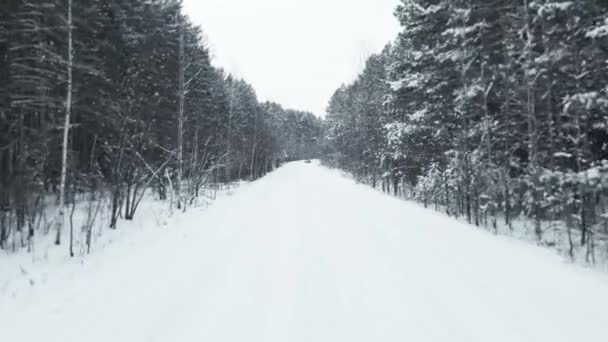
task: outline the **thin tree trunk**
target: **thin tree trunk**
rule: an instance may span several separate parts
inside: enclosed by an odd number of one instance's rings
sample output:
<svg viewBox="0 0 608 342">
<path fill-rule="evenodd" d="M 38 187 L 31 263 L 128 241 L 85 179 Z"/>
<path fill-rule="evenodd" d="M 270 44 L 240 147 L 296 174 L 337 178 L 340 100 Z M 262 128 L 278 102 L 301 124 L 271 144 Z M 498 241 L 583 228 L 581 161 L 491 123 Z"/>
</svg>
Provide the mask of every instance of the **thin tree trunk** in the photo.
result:
<svg viewBox="0 0 608 342">
<path fill-rule="evenodd" d="M 69 219 L 70 225 L 70 236 L 69 249 L 70 257 L 74 257 L 74 247 L 73 249 L 74 243 L 74 224 L 73 220 L 74 214 L 76 207 L 76 200 L 73 195 L 72 197 L 71 210 Z"/>
<path fill-rule="evenodd" d="M 234 94 L 234 84 L 231 84 L 231 87 L 229 103 L 229 114 L 228 127 L 227 142 L 226 165 L 226 169 L 225 174 L 227 183 L 231 181 L 232 177 L 232 163 L 231 159 L 232 131 L 233 108 Z"/>
<path fill-rule="evenodd" d="M 451 216 L 450 207 L 449 188 L 449 186 L 447 180 L 448 179 L 444 180 L 445 186 L 445 206 L 446 214 L 449 216 Z"/>
<path fill-rule="evenodd" d="M 185 81 L 184 48 L 184 29 L 182 20 L 180 16 L 179 21 L 179 85 L 178 96 L 179 100 L 178 119 L 178 171 L 176 188 L 177 186 L 177 208 L 185 210 L 185 204 L 182 199 L 183 196 L 182 191 L 183 163 L 183 135 L 184 115 L 185 93 Z"/>
<path fill-rule="evenodd" d="M 65 193 L 67 173 L 68 138 L 69 138 L 70 121 L 72 101 L 72 75 L 73 53 L 72 28 L 72 0 L 68 0 L 68 56 L 67 71 L 68 75 L 67 84 L 67 90 L 65 108 L 65 119 L 63 131 L 62 156 L 62 163 L 60 185 L 60 195 L 58 212 L 57 225 L 55 244 L 60 246 L 61 242 L 61 235 L 65 225 Z"/>
<path fill-rule="evenodd" d="M 532 31 L 530 27 L 531 23 L 528 0 L 524 0 L 524 10 L 525 22 L 524 29 L 527 39 L 525 48 L 526 62 L 527 64 L 524 70 L 527 95 L 527 104 L 526 108 L 527 114 L 529 160 L 530 160 L 529 171 L 532 178 L 532 213 L 535 224 L 535 233 L 537 241 L 540 242 L 542 238 L 540 205 L 539 182 L 539 172 L 537 144 L 537 130 L 536 113 L 535 92 L 534 85 L 535 81 L 530 73 L 530 71 L 533 66 L 534 60 L 532 55 L 533 39 Z"/>
<path fill-rule="evenodd" d="M 198 169 L 198 151 L 199 129 L 200 128 L 196 127 L 194 137 L 194 146 L 192 152 L 192 160 L 189 173 L 189 181 L 193 178 L 198 179 L 199 175 L 193 173 L 202 172 L 204 171 Z M 190 192 L 193 199 L 198 197 L 198 191 L 200 185 L 196 184 L 196 189 L 190 189 L 189 193 Z M 191 184 L 188 188 L 192 188 Z"/>
<path fill-rule="evenodd" d="M 251 161 L 250 172 L 251 180 L 255 180 L 256 178 L 254 164 L 255 166 L 255 157 L 257 145 L 257 128 L 258 130 L 257 110 L 255 114 L 255 115 L 253 143 L 252 150 Z"/>
</svg>

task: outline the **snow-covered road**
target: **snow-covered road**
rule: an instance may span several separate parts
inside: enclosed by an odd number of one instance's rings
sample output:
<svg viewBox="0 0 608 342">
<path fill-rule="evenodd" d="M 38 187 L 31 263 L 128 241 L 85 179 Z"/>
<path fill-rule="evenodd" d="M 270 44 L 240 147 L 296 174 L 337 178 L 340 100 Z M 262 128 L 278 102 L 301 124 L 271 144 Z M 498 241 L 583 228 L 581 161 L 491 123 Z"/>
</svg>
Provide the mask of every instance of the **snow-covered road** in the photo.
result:
<svg viewBox="0 0 608 342">
<path fill-rule="evenodd" d="M 608 280 L 607 276 L 565 264 L 551 252 L 506 238 L 497 237 L 413 204 L 391 198 L 314 164 L 293 163 L 219 201 L 206 211 L 194 210 L 171 222 L 176 225 L 157 230 L 144 241 L 112 247 L 90 260 L 76 272 L 56 270 L 51 281 L 16 298 L 0 297 L 0 339 L 7 341 L 93 341 L 322 342 L 525 341 L 608 341 Z"/>
</svg>

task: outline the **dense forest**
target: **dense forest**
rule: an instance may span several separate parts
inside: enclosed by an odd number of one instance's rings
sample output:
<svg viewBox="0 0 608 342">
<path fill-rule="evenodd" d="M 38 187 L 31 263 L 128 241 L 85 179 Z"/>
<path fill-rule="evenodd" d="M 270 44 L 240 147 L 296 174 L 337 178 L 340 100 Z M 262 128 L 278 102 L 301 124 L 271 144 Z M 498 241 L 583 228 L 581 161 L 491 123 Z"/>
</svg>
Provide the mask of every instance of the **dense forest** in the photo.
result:
<svg viewBox="0 0 608 342">
<path fill-rule="evenodd" d="M 530 237 L 543 244 L 556 245 L 572 256 L 578 249 L 588 261 L 594 262 L 594 247 L 608 239 L 608 98 L 608 3 L 592 0 L 402 0 L 395 13 L 403 29 L 396 40 L 366 62 L 365 69 L 355 81 L 338 89 L 331 100 L 327 117 L 326 162 L 349 171 L 361 180 L 400 196 L 411 198 L 474 224 L 492 229 L 502 226 L 512 230 L 517 222 L 523 221 Z"/>
<path fill-rule="evenodd" d="M 190 22 L 177 0 L 2 0 L 0 11 L 0 248 L 12 251 L 31 247 L 34 236 L 54 236 L 55 243 L 69 245 L 70 254 L 74 256 L 73 235 L 84 236 L 90 250 L 91 230 L 99 211 L 110 211 L 110 229 L 117 229 L 120 219 L 132 220 L 142 199 L 152 195 L 183 211 L 195 203 L 203 188 L 259 178 L 286 160 L 314 157 L 321 138 L 321 121 L 309 113 L 284 109 L 275 103 L 259 103 L 252 85 L 213 66 L 201 29 Z M 75 206 L 86 202 L 88 216 L 84 223 L 75 227 L 70 217 Z"/>
<path fill-rule="evenodd" d="M 13 251 L 30 247 L 35 236 L 52 236 L 56 245 L 66 244 L 72 256 L 74 235 L 84 238 L 90 250 L 91 230 L 100 212 L 110 213 L 109 229 L 117 229 L 121 220 L 133 220 L 142 200 L 153 197 L 185 212 L 208 189 L 260 178 L 286 161 L 323 156 L 325 163 L 349 171 L 359 179 L 394 195 L 412 199 L 491 230 L 522 228 L 539 243 L 555 245 L 571 256 L 582 251 L 587 261 L 594 262 L 596 245 L 608 243 L 608 68 L 608 3 L 596 0 L 567 1 L 547 0 L 403 0 L 394 13 L 402 26 L 400 35 L 379 53 L 370 57 L 357 80 L 338 89 L 330 100 L 325 121 L 308 112 L 286 109 L 279 104 L 259 101 L 251 84 L 214 66 L 200 28 L 190 22 L 178 0 L 30 0 L 6 0 L 0 7 L 0 248 Z M 84 223 L 76 225 L 70 219 L 78 205 L 88 213 Z"/>
</svg>

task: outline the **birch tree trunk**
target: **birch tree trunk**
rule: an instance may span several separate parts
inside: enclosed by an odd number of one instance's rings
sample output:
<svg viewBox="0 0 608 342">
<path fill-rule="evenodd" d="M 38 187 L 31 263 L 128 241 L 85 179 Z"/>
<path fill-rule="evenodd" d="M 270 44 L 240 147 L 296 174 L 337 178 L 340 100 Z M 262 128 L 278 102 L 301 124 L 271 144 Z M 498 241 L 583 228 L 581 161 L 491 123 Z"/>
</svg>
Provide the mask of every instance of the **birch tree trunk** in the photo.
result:
<svg viewBox="0 0 608 342">
<path fill-rule="evenodd" d="M 72 72 L 73 56 L 72 25 L 72 0 L 68 0 L 68 51 L 67 72 L 68 76 L 67 81 L 67 88 L 65 108 L 65 119 L 63 131 L 62 156 L 62 163 L 60 183 L 60 195 L 58 211 L 57 228 L 55 244 L 60 246 L 61 242 L 61 235 L 65 225 L 65 221 L 66 217 L 65 212 L 65 198 L 67 171 L 67 164 L 68 146 L 70 123 L 72 99 Z M 73 256 L 73 250 L 71 247 L 70 251 L 70 255 Z"/>
<path fill-rule="evenodd" d="M 177 186 L 177 209 L 185 209 L 185 205 L 183 199 L 182 188 L 183 166 L 183 135 L 184 113 L 185 91 L 184 48 L 184 36 L 183 23 L 180 17 L 178 18 L 179 22 L 179 79 L 179 85 L 178 96 L 179 100 L 178 119 L 178 171 L 176 188 Z"/>
<path fill-rule="evenodd" d="M 533 33 L 531 27 L 532 20 L 529 11 L 529 4 L 528 0 L 524 0 L 524 15 L 525 19 L 524 30 L 526 37 L 524 51 L 526 58 L 526 67 L 524 72 L 527 94 L 526 108 L 528 132 L 529 165 L 530 175 L 532 178 L 532 214 L 535 224 L 535 233 L 537 241 L 540 242 L 542 237 L 540 210 L 539 175 L 540 171 L 538 163 L 537 129 L 536 112 L 536 99 L 535 90 L 536 74 L 538 71 L 533 66 L 534 60 L 533 55 Z M 530 72 L 535 69 L 534 75 Z"/>
</svg>

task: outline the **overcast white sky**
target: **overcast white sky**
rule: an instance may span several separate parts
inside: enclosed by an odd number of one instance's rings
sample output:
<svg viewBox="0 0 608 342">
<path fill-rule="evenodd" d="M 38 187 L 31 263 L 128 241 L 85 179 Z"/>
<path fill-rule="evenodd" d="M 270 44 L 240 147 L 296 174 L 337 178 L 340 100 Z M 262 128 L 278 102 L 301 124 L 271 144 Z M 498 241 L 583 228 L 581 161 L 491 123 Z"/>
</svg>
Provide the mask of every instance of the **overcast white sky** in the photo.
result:
<svg viewBox="0 0 608 342">
<path fill-rule="evenodd" d="M 366 56 L 380 51 L 385 44 L 394 39 L 399 31 L 399 24 L 392 14 L 400 0 L 184 0 L 185 9 L 193 21 L 202 27 L 212 51 L 215 64 L 245 79 L 254 86 L 260 99 L 278 102 L 285 107 L 311 111 L 319 116 L 323 115 L 329 99 L 335 90 L 343 83 L 352 81 L 361 70 Z"/>
</svg>

